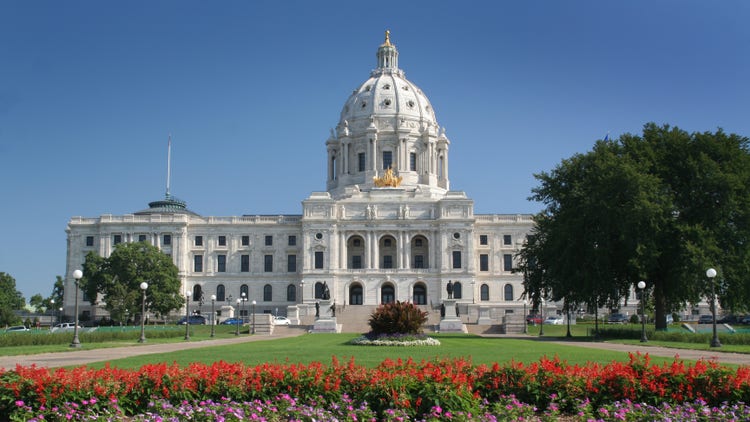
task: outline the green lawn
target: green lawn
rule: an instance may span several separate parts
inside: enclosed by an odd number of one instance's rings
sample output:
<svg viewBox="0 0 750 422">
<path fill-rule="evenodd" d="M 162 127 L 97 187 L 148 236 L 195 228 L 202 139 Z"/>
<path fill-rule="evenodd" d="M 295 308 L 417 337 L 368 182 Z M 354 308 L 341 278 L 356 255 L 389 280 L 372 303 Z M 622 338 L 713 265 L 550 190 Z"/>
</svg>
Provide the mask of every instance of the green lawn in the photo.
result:
<svg viewBox="0 0 750 422">
<path fill-rule="evenodd" d="M 346 344 L 357 334 L 305 334 L 297 337 L 203 348 L 160 354 L 147 355 L 111 361 L 109 365 L 124 368 L 136 368 L 148 363 L 174 362 L 183 365 L 193 362 L 211 363 L 220 360 L 231 362 L 241 362 L 252 365 L 268 362 L 308 363 L 315 361 L 331 363 L 333 356 L 344 362 L 354 357 L 356 363 L 372 367 L 387 359 L 403 359 L 426 360 L 446 358 L 466 358 L 477 364 L 488 364 L 511 361 L 534 362 L 545 356 L 552 357 L 556 356 L 572 364 L 582 364 L 589 361 L 604 363 L 627 360 L 627 353 L 600 350 L 563 345 L 545 341 L 504 338 L 488 338 L 459 334 L 443 334 L 435 335 L 441 342 L 441 346 L 401 347 L 389 347 L 357 346 Z M 673 359 L 653 357 L 653 362 L 671 362 Z M 89 365 L 93 367 L 103 367 L 105 362 Z"/>
</svg>

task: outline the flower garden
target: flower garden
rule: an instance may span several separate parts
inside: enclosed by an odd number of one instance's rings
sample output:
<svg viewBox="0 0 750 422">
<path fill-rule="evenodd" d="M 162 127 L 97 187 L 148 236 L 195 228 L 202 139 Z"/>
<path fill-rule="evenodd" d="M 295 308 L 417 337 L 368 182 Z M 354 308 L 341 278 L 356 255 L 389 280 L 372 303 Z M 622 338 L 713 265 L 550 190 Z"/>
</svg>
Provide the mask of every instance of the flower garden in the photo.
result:
<svg viewBox="0 0 750 422">
<path fill-rule="evenodd" d="M 340 420 L 354 421 L 469 420 L 586 420 L 750 420 L 750 408 L 744 404 L 750 399 L 750 368 L 731 369 L 707 360 L 690 364 L 679 360 L 659 365 L 651 363 L 648 355 L 634 354 L 628 361 L 603 364 L 570 365 L 563 361 L 545 358 L 530 364 L 512 363 L 477 366 L 467 359 L 448 359 L 416 362 L 386 360 L 373 369 L 359 365 L 353 360 L 343 361 L 333 358 L 331 363 L 245 365 L 220 361 L 212 364 L 193 364 L 185 366 L 162 364 L 145 365 L 137 370 L 102 368 L 51 369 L 21 366 L 0 373 L 0 417 L 15 421 L 46 420 L 204 421 L 223 420 L 313 421 Z"/>
</svg>

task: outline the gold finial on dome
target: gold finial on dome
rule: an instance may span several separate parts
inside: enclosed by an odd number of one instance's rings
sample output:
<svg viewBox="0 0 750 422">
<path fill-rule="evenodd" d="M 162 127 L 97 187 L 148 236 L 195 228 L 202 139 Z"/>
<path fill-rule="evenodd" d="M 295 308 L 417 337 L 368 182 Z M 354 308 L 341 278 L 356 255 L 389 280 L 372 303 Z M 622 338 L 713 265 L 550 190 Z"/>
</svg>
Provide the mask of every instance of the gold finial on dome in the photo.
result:
<svg viewBox="0 0 750 422">
<path fill-rule="evenodd" d="M 376 187 L 397 187 L 400 185 L 403 178 L 402 176 L 395 176 L 391 167 L 389 166 L 382 177 L 373 177 L 373 181 Z"/>
<path fill-rule="evenodd" d="M 390 46 L 392 45 L 390 41 L 390 32 L 391 31 L 387 30 L 385 32 L 385 40 L 383 44 L 383 46 Z"/>
</svg>

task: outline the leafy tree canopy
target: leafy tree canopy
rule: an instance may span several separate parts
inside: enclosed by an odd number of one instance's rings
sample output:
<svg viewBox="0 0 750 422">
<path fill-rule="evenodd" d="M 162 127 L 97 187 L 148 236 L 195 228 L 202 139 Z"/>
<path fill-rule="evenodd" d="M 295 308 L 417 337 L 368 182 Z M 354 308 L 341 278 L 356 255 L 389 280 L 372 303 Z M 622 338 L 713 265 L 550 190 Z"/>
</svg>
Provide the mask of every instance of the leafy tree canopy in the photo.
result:
<svg viewBox="0 0 750 422">
<path fill-rule="evenodd" d="M 80 281 L 81 288 L 90 298 L 99 298 L 115 320 L 122 320 L 126 314 L 134 315 L 140 312 L 142 292 L 139 285 L 143 282 L 148 283 L 146 298 L 146 307 L 152 312 L 163 315 L 181 307 L 183 300 L 179 294 L 180 286 L 177 268 L 169 256 L 161 252 L 155 247 L 144 242 L 118 244 L 107 259 L 90 252 L 87 256 L 83 268 L 83 277 Z"/>
<path fill-rule="evenodd" d="M 690 134 L 680 129 L 650 124 L 645 125 L 642 136 L 625 134 L 617 140 L 597 142 L 592 151 L 564 160 L 550 172 L 536 175 L 541 185 L 534 189 L 531 199 L 544 203 L 545 209 L 535 217 L 536 225 L 528 241 L 519 254 L 520 270 L 524 272 L 527 293 L 534 298 L 542 297 L 586 304 L 591 308 L 606 306 L 615 307 L 639 280 L 645 280 L 654 300 L 658 327 L 665 327 L 665 313 L 698 301 L 711 290 L 705 275 L 706 268 L 713 267 L 719 271 L 718 290 L 724 307 L 740 311 L 750 302 L 750 193 L 750 156 L 747 138 L 721 131 Z"/>
<path fill-rule="evenodd" d="M 22 294 L 16 288 L 16 281 L 11 275 L 4 272 L 0 272 L 0 325 L 10 325 L 15 323 L 18 321 L 18 317 L 12 311 L 22 309 L 25 305 L 25 300 Z"/>
</svg>

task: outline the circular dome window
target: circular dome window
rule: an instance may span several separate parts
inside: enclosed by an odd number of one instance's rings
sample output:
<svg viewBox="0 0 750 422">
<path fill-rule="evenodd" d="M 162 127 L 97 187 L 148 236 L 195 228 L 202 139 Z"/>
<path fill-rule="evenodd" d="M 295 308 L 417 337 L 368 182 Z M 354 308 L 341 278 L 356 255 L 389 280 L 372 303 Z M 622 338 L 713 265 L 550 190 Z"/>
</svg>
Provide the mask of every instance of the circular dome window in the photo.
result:
<svg viewBox="0 0 750 422">
<path fill-rule="evenodd" d="M 454 239 L 460 239 L 460 233 L 456 232 L 453 235 Z"/>
<path fill-rule="evenodd" d="M 319 240 L 322 239 L 323 236 L 322 233 L 316 233 L 315 238 Z"/>
</svg>

